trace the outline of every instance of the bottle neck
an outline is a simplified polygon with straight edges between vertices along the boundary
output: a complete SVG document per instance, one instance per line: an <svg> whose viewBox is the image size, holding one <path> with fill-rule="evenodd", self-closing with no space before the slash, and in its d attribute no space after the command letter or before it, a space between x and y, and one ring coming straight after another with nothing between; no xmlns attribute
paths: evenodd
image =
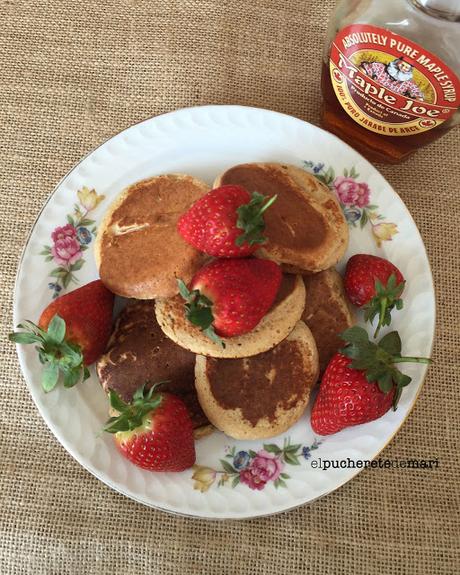
<svg viewBox="0 0 460 575"><path fill-rule="evenodd" d="M410 0L408 1L417 8L434 17L455 22L460 22L460 0Z"/></svg>

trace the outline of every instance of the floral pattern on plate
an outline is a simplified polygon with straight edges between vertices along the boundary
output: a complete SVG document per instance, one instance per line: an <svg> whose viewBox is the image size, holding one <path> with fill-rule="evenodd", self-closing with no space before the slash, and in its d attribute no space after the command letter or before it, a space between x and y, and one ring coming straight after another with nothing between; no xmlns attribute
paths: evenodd
<svg viewBox="0 0 460 575"><path fill-rule="evenodd" d="M100 222L106 203L114 200L118 191L132 182L150 176L153 168L157 174L184 172L193 160L194 176L204 180L252 157L268 162L278 158L303 166L298 160L299 139L310 152L303 154L304 159L329 158L335 169L354 166L363 181L371 182L371 200L386 206L384 214L389 221L398 223L398 234L393 239L404 243L404 249L397 253L397 262L408 279L416 278L412 285L412 310L417 322L403 321L403 315L395 316L395 327L420 355L429 355L432 348L435 320L435 303L430 269L424 246L413 220L400 198L374 167L338 139L308 123L270 111L236 106L205 106L176 111L140 123L117 135L81 161L57 187L33 230L22 257L15 286L13 323L17 324L27 317L35 317L38 309L46 306L53 293L47 287L49 271L61 264L50 262L44 266L44 257L38 254L44 244L54 245L49 236L55 227L66 225L66 215L73 212L73 195L84 186L107 191L105 200L88 217ZM299 453L299 466L285 465L283 471L292 476L277 490L270 480L260 492L242 484L233 489L230 482L218 488L221 472L206 494L193 489L192 470L181 473L155 474L137 468L120 456L111 438L103 436L94 443L103 421L94 415L106 413L107 399L93 371L90 384L78 387L72 392L59 388L51 395L43 396L34 350L20 347L18 351L20 364L29 390L45 422L68 453L99 480L111 488L140 503L161 510L188 516L217 519L239 519L272 515L310 502L335 490L356 475L357 469L342 469L333 474L313 467ZM366 436L357 426L346 431L346 442L325 440L318 450L310 452L335 460L346 458L365 460L375 458L403 424L415 402L426 372L426 366L413 365L416 375L397 412L390 411L379 421L366 424ZM222 471L221 458L232 464L232 459L226 457L225 444L235 445L237 451L262 450L264 441L251 443L231 441L220 432L197 442L197 463ZM351 237L358 236L350 245L348 255L375 250L375 243L368 224L364 229L350 227ZM301 443L309 447L314 438L306 432L304 418L287 433L293 443ZM81 285L94 280L97 272L87 250L83 255L87 262L75 274ZM381 248L383 257L389 257L390 242L384 241ZM283 438L265 441L276 443L283 447ZM69 181L73 186L69 204ZM58 417L56 413L56 401L59 405Z"/></svg>
<svg viewBox="0 0 460 575"><path fill-rule="evenodd" d="M83 252L87 250L96 233L95 220L89 219L88 214L96 208L104 199L105 195L98 195L94 189L84 187L77 192L78 202L74 206L73 213L67 215L67 224L55 228L51 235L52 245L45 245L40 255L44 256L46 262L54 261L58 266L47 274L54 280L47 284L53 293L53 299L59 296L62 290L68 287L71 282L78 283L74 272L81 269L85 262L83 258Z"/></svg>
<svg viewBox="0 0 460 575"><path fill-rule="evenodd" d="M378 211L378 206L370 203L371 191L367 183L358 181L359 175L353 165L350 170L344 168L343 175L336 175L334 168L330 166L326 169L324 163L315 163L311 161L305 161L303 166L322 182L328 186L331 191L335 193L338 198L348 224L354 228L359 224L361 230L370 223L373 238L380 248L383 241L391 241L394 235L398 233L397 224L383 221L385 218Z"/></svg>
<svg viewBox="0 0 460 575"><path fill-rule="evenodd" d="M252 450L244 451L245 450L236 451L235 446L225 448L226 453L225 458L220 460L222 471L213 468L194 464L193 471L194 489L203 492L207 491L216 481L218 487L228 484L234 489L240 482L253 490L263 490L267 484L272 483L275 488L286 487L286 481L291 477L284 471L286 464L300 466L299 457L308 460L311 456L311 451L317 449L322 442L316 439L310 446L303 446L299 444L291 444L289 438L285 440L282 448L274 444L264 444L262 449L256 452Z"/></svg>

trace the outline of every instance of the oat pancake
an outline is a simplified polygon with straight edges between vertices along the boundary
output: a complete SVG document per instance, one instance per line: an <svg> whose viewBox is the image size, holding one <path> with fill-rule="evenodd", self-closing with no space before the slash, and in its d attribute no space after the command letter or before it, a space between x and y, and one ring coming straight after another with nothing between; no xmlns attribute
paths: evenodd
<svg viewBox="0 0 460 575"><path fill-rule="evenodd" d="M315 274L308 275L303 277L306 288L306 302L305 309L302 315L302 319L310 329L315 339L319 353L320 371L323 372L333 355L344 345L344 341L338 337L338 334L355 324L354 316L345 294L341 275L333 268L332 268Z"/></svg>
<svg viewBox="0 0 460 575"><path fill-rule="evenodd" d="M277 201L264 215L266 225L265 234L268 240L258 252L261 256L292 267L291 269L317 272L328 268L336 264L344 254L348 244L349 231L338 201L328 188L314 176L296 166L272 163L249 163L235 166L227 170L215 180L214 186L233 184L241 185L250 192L256 191L267 196L277 195Z"/></svg>
<svg viewBox="0 0 460 575"><path fill-rule="evenodd" d="M97 363L97 374L105 392L112 388L125 402L130 402L135 391L147 382L151 385L159 381L170 380L167 384L162 385L161 389L178 395L185 403L190 413L195 428L209 424L198 402L194 384L194 375L195 355L178 346L166 337L156 322L153 301L135 301L129 303L119 316L107 350Z"/></svg>
<svg viewBox="0 0 460 575"><path fill-rule="evenodd" d="M166 335L179 345L195 353L207 356L233 358L252 356L272 348L285 338L292 330L302 315L305 303L305 287L301 276L284 275L281 285L274 303L271 309L253 330L240 336L228 338L223 338L225 348L209 339L199 328L191 323L185 316L184 301L180 295L165 299L157 299L155 308L157 320Z"/></svg>
<svg viewBox="0 0 460 575"><path fill-rule="evenodd" d="M314 339L308 327L299 321L289 336L271 350L248 358L232 359L220 359L201 356L196 357L195 383L200 403L209 420L219 429L231 437L238 439L258 439L272 437L285 431L301 417L307 405L310 392L318 377L318 356Z"/></svg>
<svg viewBox="0 0 460 575"><path fill-rule="evenodd" d="M110 290L119 295L130 298L143 299L151 299L171 296L178 292L177 285L177 277L189 281L202 264L202 255L182 239L176 228L179 217L198 199L209 191L209 187L198 179L185 175L174 174L159 176L137 182L124 190L111 205L99 227L95 245L95 257L101 279Z"/></svg>

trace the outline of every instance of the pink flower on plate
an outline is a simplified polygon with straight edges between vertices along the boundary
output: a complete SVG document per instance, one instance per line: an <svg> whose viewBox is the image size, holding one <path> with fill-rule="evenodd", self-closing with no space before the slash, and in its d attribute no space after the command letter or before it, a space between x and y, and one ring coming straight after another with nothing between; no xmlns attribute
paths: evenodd
<svg viewBox="0 0 460 575"><path fill-rule="evenodd" d="M65 226L55 228L51 235L53 242L56 242L63 239L68 237L72 238L76 238L77 234L77 230L74 226L70 224L66 224Z"/></svg>
<svg viewBox="0 0 460 575"><path fill-rule="evenodd" d="M266 482L261 479L256 473L255 475L250 467L240 472L240 481L245 484L251 489L256 490L262 490L265 486Z"/></svg>
<svg viewBox="0 0 460 575"><path fill-rule="evenodd" d="M252 490L259 490L263 489L268 481L275 481L280 475L284 466L280 459L274 455L264 450L260 450L251 462L249 466L240 472L240 482L247 484Z"/></svg>
<svg viewBox="0 0 460 575"><path fill-rule="evenodd" d="M54 259L57 264L66 266L74 263L82 257L81 246L75 237L68 236L55 240L54 246L51 249L51 253Z"/></svg>
<svg viewBox="0 0 460 575"><path fill-rule="evenodd" d="M362 208L369 204L370 196L370 190L368 185L363 182L360 183L351 177L339 176L335 178L333 184L335 189L341 202L345 205L354 205Z"/></svg>

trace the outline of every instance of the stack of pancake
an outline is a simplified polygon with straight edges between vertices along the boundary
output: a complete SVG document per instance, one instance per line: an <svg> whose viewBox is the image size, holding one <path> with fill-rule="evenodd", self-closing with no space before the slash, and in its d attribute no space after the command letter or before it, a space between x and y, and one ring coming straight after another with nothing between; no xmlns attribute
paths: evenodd
<svg viewBox="0 0 460 575"><path fill-rule="evenodd" d="M234 166L218 177L213 186L236 184L268 196L277 195L276 203L265 213L267 242L256 253L257 257L272 259L282 266L284 273L280 290L271 309L254 330L241 336L224 339L225 348L208 338L185 318L184 303L178 292L177 279L188 282L208 258L182 240L176 228L179 217L198 199L211 190L205 183L186 175L163 175L139 182L124 190L110 207L99 229L95 250L101 279L114 293L131 299L119 316L105 355L98 362L97 371L104 390L113 389L126 401L130 401L135 390L142 385L167 380L162 389L180 395L191 413L197 437L212 429L209 423L234 438L254 439L272 437L286 430L300 418L307 405L310 391L332 356L340 346L339 333L353 324L353 317L345 297L340 276L333 267L344 254L348 243L348 229L338 202L328 188L307 172L290 165L252 163Z"/></svg>

